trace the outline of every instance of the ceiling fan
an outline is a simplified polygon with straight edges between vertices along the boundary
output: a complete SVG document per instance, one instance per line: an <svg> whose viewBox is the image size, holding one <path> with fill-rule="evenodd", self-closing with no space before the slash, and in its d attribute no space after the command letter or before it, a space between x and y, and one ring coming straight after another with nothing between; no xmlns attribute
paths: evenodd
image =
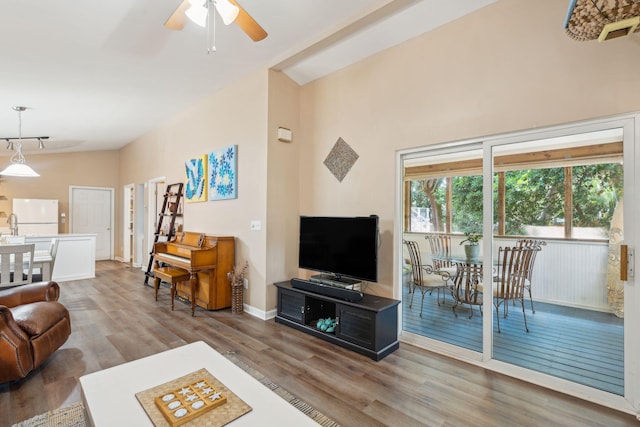
<svg viewBox="0 0 640 427"><path fill-rule="evenodd" d="M262 40L267 37L267 32L247 13L245 9L234 0L183 0L182 2L164 24L167 28L178 31L183 29L186 22L185 17L188 17L199 25L204 27L206 24L209 7L215 7L226 25L234 22L255 42Z"/></svg>

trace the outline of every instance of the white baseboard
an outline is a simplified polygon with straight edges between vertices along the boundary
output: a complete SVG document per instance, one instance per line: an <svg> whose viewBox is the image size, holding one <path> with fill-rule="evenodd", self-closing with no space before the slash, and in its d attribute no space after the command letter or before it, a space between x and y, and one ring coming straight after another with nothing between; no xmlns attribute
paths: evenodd
<svg viewBox="0 0 640 427"><path fill-rule="evenodd" d="M124 263L128 263L124 258L120 257L115 257L114 260L120 262ZM141 264L132 262L131 265L131 267L136 268L140 268L142 267ZM144 268L143 271L145 270Z"/></svg>
<svg viewBox="0 0 640 427"><path fill-rule="evenodd" d="M251 315L265 321L271 319L275 317L277 313L277 309L270 310L268 311L260 310L247 304L243 304L243 310L250 315Z"/></svg>

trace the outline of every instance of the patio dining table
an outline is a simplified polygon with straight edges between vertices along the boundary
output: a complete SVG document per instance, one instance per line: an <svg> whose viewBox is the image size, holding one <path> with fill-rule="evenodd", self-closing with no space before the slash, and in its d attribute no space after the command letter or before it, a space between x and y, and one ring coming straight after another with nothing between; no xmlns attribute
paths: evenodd
<svg viewBox="0 0 640 427"><path fill-rule="evenodd" d="M431 257L433 259L445 262L450 262L455 264L466 265L472 265L483 266L483 258L469 258L464 255L456 255L436 254L432 254Z"/></svg>
<svg viewBox="0 0 640 427"><path fill-rule="evenodd" d="M456 255L434 254L431 255L432 259L452 264L456 266L457 272L454 280L466 272L473 272L475 276L474 279L480 283L482 282L483 262L483 258L469 258L464 255Z"/></svg>
<svg viewBox="0 0 640 427"><path fill-rule="evenodd" d="M457 316L455 309L460 304L466 304L472 306L482 306L482 296L483 290L482 285L483 263L482 258L468 258L463 255L459 256L442 254L432 254L432 259L445 262L451 263L456 266L456 274L452 279L454 285L451 291L455 301L453 308L454 313ZM473 313L472 310L469 318Z"/></svg>

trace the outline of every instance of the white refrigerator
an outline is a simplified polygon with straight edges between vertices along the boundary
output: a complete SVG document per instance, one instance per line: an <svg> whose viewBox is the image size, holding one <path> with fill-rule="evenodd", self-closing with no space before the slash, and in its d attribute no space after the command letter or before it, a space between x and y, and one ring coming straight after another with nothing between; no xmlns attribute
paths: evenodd
<svg viewBox="0 0 640 427"><path fill-rule="evenodd" d="M58 200L48 199L25 199L13 198L13 212L17 217L19 235L58 235Z"/></svg>

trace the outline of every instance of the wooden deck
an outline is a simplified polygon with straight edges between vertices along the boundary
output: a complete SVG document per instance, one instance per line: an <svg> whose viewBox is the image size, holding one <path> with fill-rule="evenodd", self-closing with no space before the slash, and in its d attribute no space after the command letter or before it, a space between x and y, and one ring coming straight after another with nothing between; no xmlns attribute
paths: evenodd
<svg viewBox="0 0 640 427"><path fill-rule="evenodd" d="M504 319L500 308L500 319L501 333L497 333L494 308L494 359L568 380L619 395L624 395L623 336L623 320L612 314L542 303L534 301L535 314L532 313L529 301L524 300L529 334L525 331L521 306L517 303L509 306L508 317ZM452 297L448 295L444 303L438 306L435 293L431 296L426 293L422 317L419 317L421 293L417 290L412 309L409 308L410 295L405 287L403 295L403 330L479 352L482 352L482 316L477 308L473 308L473 316L469 319L469 308L457 307L458 318L454 316L452 309L453 304Z"/></svg>

